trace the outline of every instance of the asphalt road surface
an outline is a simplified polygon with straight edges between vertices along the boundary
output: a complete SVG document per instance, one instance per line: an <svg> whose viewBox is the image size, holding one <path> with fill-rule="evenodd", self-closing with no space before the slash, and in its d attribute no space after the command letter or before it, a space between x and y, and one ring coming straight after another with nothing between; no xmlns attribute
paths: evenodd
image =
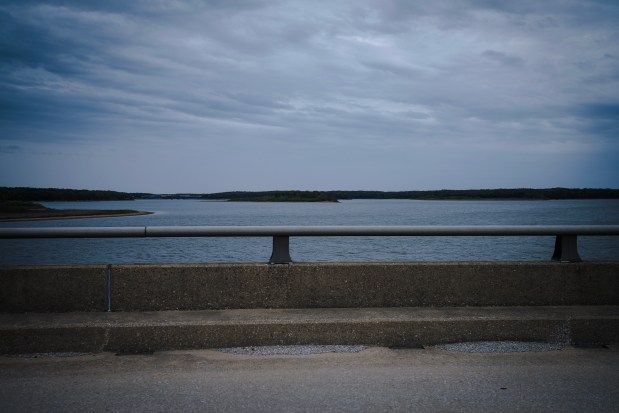
<svg viewBox="0 0 619 413"><path fill-rule="evenodd" d="M236 354L212 350L161 352L150 355L118 355L107 353L63 357L46 355L26 357L0 357L0 412L189 412L193 411L272 412L426 412L478 412L482 411L515 412L619 412L619 346L607 348L578 349L569 347L558 351L506 353L466 353L435 348L419 349L366 348L356 352L284 355Z"/></svg>

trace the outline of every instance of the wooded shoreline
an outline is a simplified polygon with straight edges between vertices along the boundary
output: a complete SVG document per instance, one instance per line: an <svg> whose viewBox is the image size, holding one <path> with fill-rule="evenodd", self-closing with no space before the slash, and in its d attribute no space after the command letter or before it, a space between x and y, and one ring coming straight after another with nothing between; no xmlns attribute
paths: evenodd
<svg viewBox="0 0 619 413"><path fill-rule="evenodd" d="M139 199L193 199L266 202L334 202L338 200L361 199L401 199L424 200L548 200L571 199L619 199L619 189L605 188L548 188L544 189L522 188L479 189L453 190L449 189L414 191L370 191L362 190L312 191L290 190L255 191L236 191L213 193L177 193L173 194L131 193L112 191L84 190L49 188L0 187L0 202L13 201L37 202L72 201L127 201Z"/></svg>

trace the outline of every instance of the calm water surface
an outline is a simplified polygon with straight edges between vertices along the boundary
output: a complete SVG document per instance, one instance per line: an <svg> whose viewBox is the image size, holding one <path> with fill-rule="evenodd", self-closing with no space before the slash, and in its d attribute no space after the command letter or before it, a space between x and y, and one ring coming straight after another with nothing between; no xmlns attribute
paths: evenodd
<svg viewBox="0 0 619 413"><path fill-rule="evenodd" d="M354 200L337 203L242 203L189 200L139 200L129 201L43 203L53 208L88 209L130 209L152 211L154 215L127 217L0 223L0 227L156 226L187 225L455 225L554 225L619 224L619 200L515 201L425 201L403 200ZM181 238L0 240L0 264L130 263L151 262L266 262L271 254L271 238ZM290 241L292 258L296 261L422 261L448 260L548 260L553 253L554 237L292 237ZM579 251L584 260L619 260L619 236L607 237L578 237Z"/></svg>

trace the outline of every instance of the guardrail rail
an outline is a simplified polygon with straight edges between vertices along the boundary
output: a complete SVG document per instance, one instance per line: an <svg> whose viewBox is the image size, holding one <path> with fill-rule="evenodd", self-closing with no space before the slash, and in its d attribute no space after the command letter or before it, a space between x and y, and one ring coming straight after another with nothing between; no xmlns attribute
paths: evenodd
<svg viewBox="0 0 619 413"><path fill-rule="evenodd" d="M87 227L23 228L0 228L0 239L49 238L131 238L154 237L273 237L273 247L269 264L287 264L292 262L289 249L289 236L316 236L320 237L331 236L556 236L552 260L562 262L581 262L577 246L577 235L619 235L619 225L519 225L517 226L168 226L134 227Z"/></svg>

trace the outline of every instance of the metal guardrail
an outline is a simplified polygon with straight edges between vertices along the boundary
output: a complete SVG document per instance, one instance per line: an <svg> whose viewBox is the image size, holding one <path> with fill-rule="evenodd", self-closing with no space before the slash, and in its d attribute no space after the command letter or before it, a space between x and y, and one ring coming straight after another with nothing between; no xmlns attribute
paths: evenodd
<svg viewBox="0 0 619 413"><path fill-rule="evenodd" d="M269 263L274 264L292 263L289 248L289 236L474 236L556 236L555 247L551 260L563 262L577 262L581 261L577 248L577 235L619 235L619 225L553 225L547 226L521 225L519 226L165 226L143 227L78 227L60 228L0 228L0 239L49 238L126 238L161 237L273 237L273 249Z"/></svg>

